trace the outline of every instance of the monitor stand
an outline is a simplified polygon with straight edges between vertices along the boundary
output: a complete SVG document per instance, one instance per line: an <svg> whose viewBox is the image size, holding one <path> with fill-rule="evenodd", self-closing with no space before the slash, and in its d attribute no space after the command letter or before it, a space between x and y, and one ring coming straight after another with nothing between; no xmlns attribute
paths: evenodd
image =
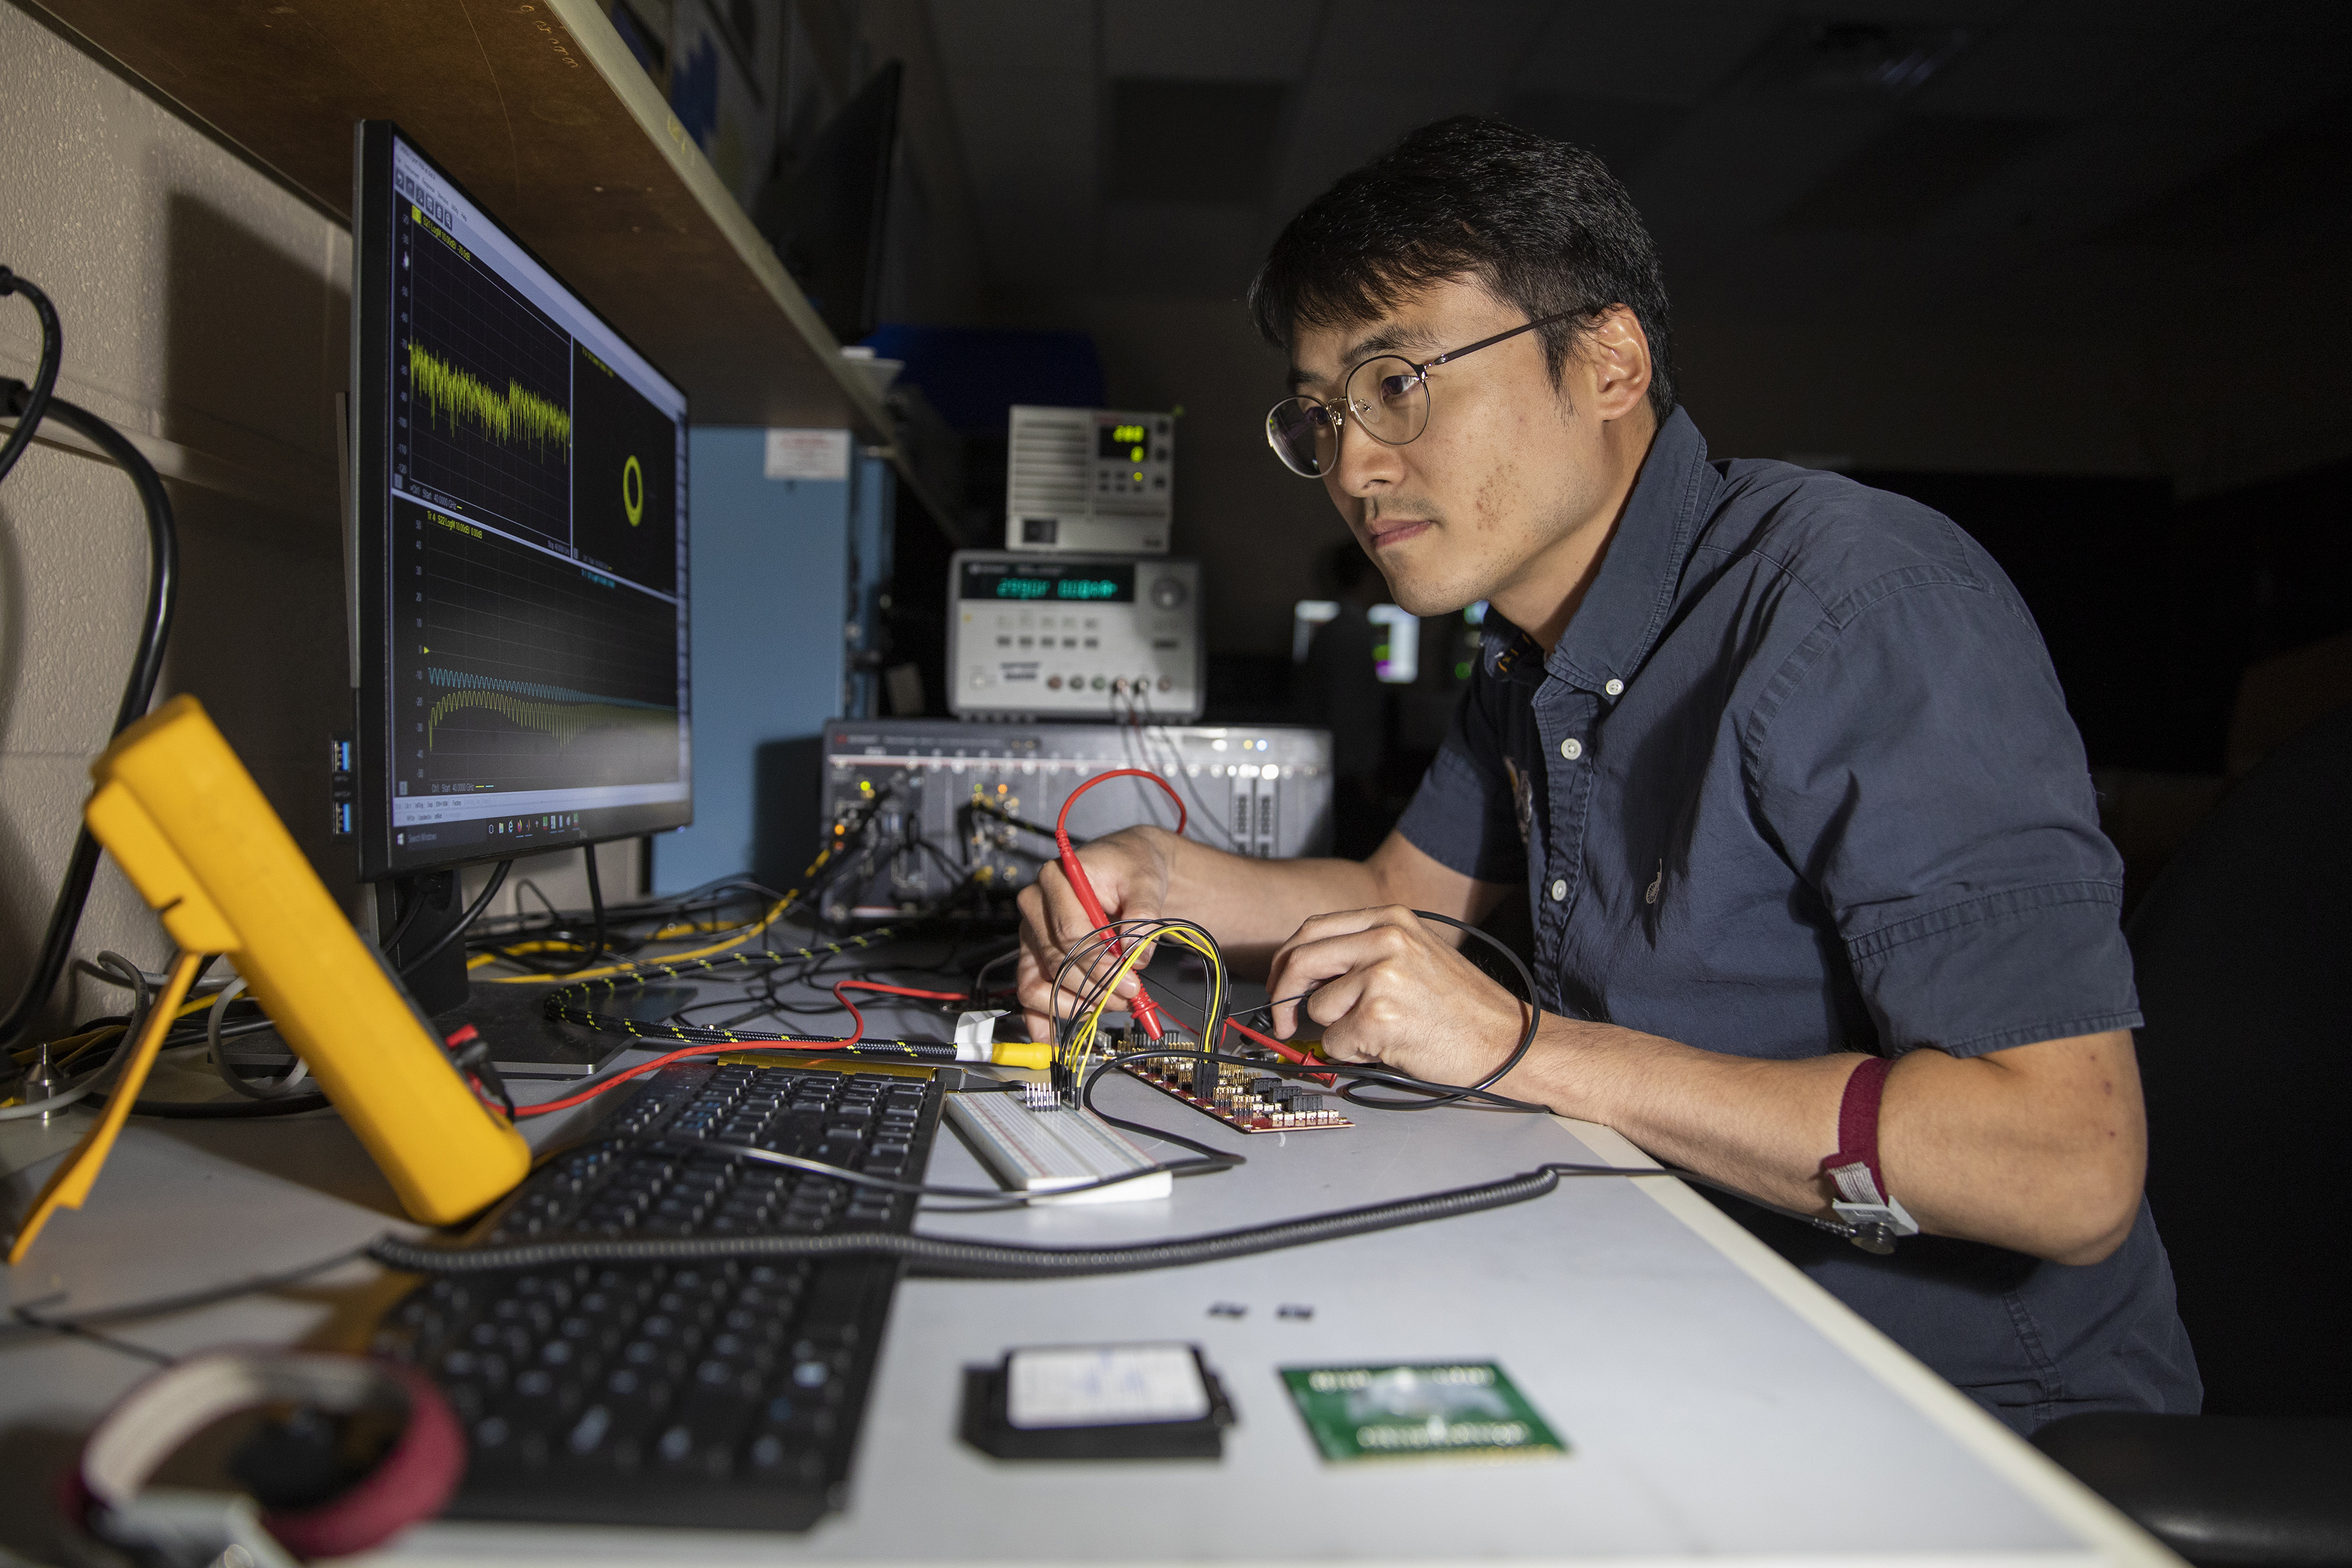
<svg viewBox="0 0 2352 1568"><path fill-rule="evenodd" d="M491 1044L493 1065L505 1077L525 1079L570 1079L590 1076L633 1047L628 1037L592 1036L545 1018L540 1008L547 985L471 984L463 938L456 939L412 972L402 969L435 944L465 913L457 872L440 871L394 878L375 887L379 931L391 931L397 910L406 910L421 898L425 905L387 959L418 1006L443 1037L469 1023ZM678 999L647 997L666 1013L680 1005Z"/></svg>

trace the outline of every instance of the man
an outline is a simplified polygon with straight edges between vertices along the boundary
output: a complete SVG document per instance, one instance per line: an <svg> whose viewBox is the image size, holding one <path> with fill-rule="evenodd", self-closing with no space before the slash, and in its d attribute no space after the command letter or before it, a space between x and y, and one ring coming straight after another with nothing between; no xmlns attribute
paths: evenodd
<svg viewBox="0 0 2352 1568"><path fill-rule="evenodd" d="M2146 1134L2130 1030L2139 1020L2118 914L2121 865L2100 832L2082 749L2030 615L1994 563L1948 520L1902 499L1777 462L1713 461L1672 387L1664 292L1651 242L1623 191L1591 155L1487 120L1432 125L1316 200L1281 235L1251 292L1260 330L1291 353L1296 398L1276 407L1268 436L1287 466L1319 479L1400 605L1423 616L1489 601L1483 658L1452 734L1394 834L1366 861L1254 862L1145 828L1097 840L1083 859L1112 918L1180 913L1205 923L1239 959L1269 960L1277 1033L1317 1032L1332 1058L1388 1063L1426 1081L1474 1085L1507 1058L1523 1014L1419 909L1475 921L1520 886L1532 904L1542 1018L1531 1049L1496 1091L1614 1127L1653 1154L1782 1208L1826 1215L1833 1200L1891 1200L1924 1230L1883 1258L1731 1199L1727 1205L1817 1279L2021 1432L2082 1409L2195 1410L2201 1393L2141 1183ZM1056 963L1089 924L1057 869L1025 892L1022 1002L1042 1027Z"/></svg>

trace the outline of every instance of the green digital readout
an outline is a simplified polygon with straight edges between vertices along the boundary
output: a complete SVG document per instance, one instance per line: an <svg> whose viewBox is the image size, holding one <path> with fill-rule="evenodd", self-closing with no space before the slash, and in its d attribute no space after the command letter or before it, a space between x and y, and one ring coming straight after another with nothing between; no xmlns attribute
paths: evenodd
<svg viewBox="0 0 2352 1568"><path fill-rule="evenodd" d="M1120 597L1120 584L1109 579L1091 578L1066 578L1052 580L1026 577L1003 577L996 582L996 597L1010 599L1036 600L1050 598L1067 601L1112 601Z"/></svg>
<svg viewBox="0 0 2352 1568"><path fill-rule="evenodd" d="M1082 603L1132 603L1134 598L1134 567L1126 563L1021 563L967 561L962 565L958 597L963 600Z"/></svg>
<svg viewBox="0 0 2352 1568"><path fill-rule="evenodd" d="M1136 463L1143 462L1148 453L1148 438L1145 426L1139 423L1103 426L1098 427L1097 458Z"/></svg>

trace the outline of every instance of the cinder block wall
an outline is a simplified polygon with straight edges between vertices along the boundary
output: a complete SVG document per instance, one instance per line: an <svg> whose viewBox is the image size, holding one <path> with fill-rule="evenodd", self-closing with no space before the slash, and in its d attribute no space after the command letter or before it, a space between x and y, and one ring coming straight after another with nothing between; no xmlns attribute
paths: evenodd
<svg viewBox="0 0 2352 1568"><path fill-rule="evenodd" d="M161 695L194 692L215 717L330 886L357 912L350 849L327 837L326 736L349 721L346 619L334 395L346 387L351 242L345 226L28 12L0 0L0 260L46 289L63 317L66 353L58 394L109 419L143 450L166 480L181 526L183 586ZM129 482L51 426L0 486L0 989L7 1005L26 977L73 841L90 759L105 745L144 606L146 531ZM102 868L75 951L118 950L152 967L169 956L162 928L110 865ZM0 300L0 373L30 379L39 342L31 309ZM70 977L52 1007L55 1017L111 1011L121 993ZM556 901L585 901L578 855L526 870ZM601 861L608 897L632 897L638 884L635 846L617 845Z"/></svg>

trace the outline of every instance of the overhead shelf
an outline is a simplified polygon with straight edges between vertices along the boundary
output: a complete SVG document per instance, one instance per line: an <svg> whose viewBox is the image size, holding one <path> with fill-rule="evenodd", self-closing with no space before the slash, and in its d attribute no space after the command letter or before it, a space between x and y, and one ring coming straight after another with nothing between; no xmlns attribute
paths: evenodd
<svg viewBox="0 0 2352 1568"><path fill-rule="evenodd" d="M352 123L362 119L394 120L688 394L698 424L845 427L891 449L901 482L935 519L943 519L896 449L892 419L700 153L593 0L509 0L492 5L453 0L354 0L298 7L265 0L38 0L54 17L251 157L348 222L352 191Z"/></svg>

